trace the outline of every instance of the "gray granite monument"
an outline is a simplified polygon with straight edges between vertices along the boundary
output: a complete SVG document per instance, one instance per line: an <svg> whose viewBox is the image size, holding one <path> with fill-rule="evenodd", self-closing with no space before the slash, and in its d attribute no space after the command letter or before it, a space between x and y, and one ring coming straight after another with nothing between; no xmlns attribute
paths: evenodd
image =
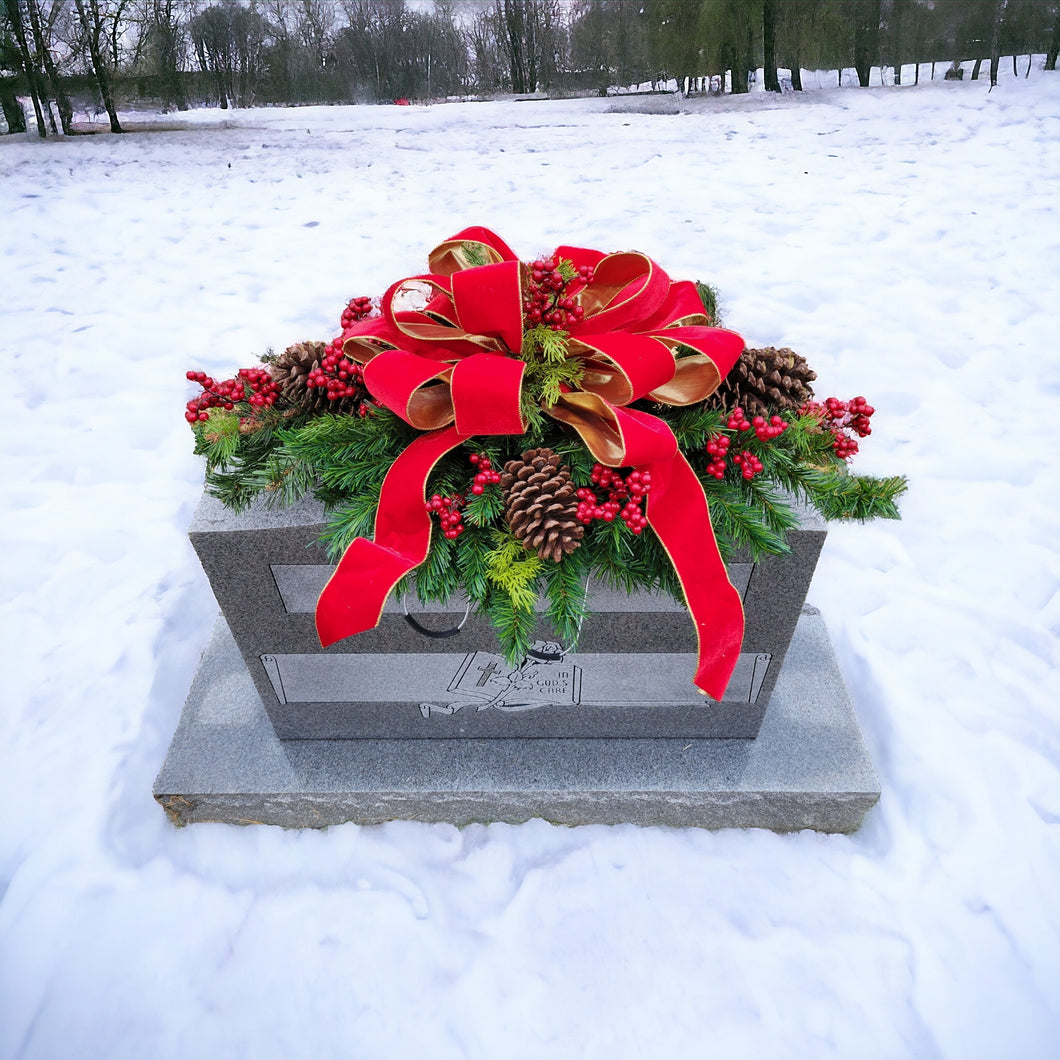
<svg viewBox="0 0 1060 1060"><path fill-rule="evenodd" d="M281 511L257 505L238 515L204 496L189 532L222 612L154 792L175 821L216 820L318 826L349 820L367 823L397 817L448 821L548 819L564 823L619 822L851 831L880 794L820 617L803 614L804 600L827 532L816 512L802 510L789 555L730 563L730 577L742 596L747 620L743 651L722 701L717 704L694 689L695 637L686 609L668 597L589 586L590 613L574 652L557 643L543 618L535 648L519 667L506 664L487 621L468 614L464 600L426 609L390 599L379 627L321 650L314 626L314 604L332 569L319 542L324 510L311 500Z"/></svg>

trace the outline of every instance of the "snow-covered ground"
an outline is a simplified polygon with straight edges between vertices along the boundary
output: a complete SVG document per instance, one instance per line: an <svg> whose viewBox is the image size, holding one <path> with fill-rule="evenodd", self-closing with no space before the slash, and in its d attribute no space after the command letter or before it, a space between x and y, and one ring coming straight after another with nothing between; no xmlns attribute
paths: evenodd
<svg viewBox="0 0 1060 1060"><path fill-rule="evenodd" d="M677 102L669 115L645 99L218 112L158 117L180 129L40 142L29 136L0 141L4 401L2 575L0 1055L37 1060L646 1057L1037 1059L1060 1056L1060 744L1058 664L1060 185L1060 75L1042 72L1040 58L1028 78L958 83ZM883 798L854 837L627 827L351 825L314 833L202 824L175 831L150 795L216 608L185 535L202 479L183 414L189 366L225 376L271 346L331 335L344 300L422 270L427 249L467 223L492 226L526 257L563 242L650 252L673 276L708 279L721 287L726 321L752 344L792 345L817 368L819 396L865 394L879 410L857 468L911 476L902 522L833 528L810 597L825 614L882 783Z"/></svg>

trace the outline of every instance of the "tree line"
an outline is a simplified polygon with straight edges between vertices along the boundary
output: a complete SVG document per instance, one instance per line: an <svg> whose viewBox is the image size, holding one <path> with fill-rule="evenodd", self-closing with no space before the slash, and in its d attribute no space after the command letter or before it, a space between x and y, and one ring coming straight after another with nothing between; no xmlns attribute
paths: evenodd
<svg viewBox="0 0 1060 1060"><path fill-rule="evenodd" d="M20 97L30 99L40 135L72 131L74 105L107 113L112 131L121 132L118 102L182 110L194 105L240 106L423 100L488 93L604 93L613 86L660 85L676 80L685 91L748 92L760 68L768 91L801 90L801 70L811 70L854 71L858 85L867 85L872 67L891 68L894 82L901 83L903 65L926 63L952 65L974 59L973 78L988 61L993 85L1001 55L1046 54L1046 68L1054 70L1060 33L1060 0L437 0L431 5L394 0L4 0L0 13L0 94L9 131L26 130Z"/></svg>

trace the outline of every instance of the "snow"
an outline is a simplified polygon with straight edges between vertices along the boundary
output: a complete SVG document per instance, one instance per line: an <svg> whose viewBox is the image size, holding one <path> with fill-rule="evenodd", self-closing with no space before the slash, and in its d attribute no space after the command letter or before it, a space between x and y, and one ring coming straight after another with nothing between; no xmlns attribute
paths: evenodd
<svg viewBox="0 0 1060 1060"><path fill-rule="evenodd" d="M678 101L672 114L650 113L655 97L385 108L213 111L151 117L171 129L38 142L30 135L0 141L5 364L3 713L1 719L0 1056L11 1059L433 1057L1044 1058L1060 1056L1060 740L1056 686L1060 597L1056 309L1060 301L1060 83L1037 58L1029 78L986 81ZM754 344L790 345L812 361L820 396L865 394L878 411L856 468L911 476L902 522L833 527L809 600L822 608L883 786L883 797L855 836L627 827L349 825L318 832L202 824L175 831L150 796L216 607L185 535L203 475L182 416L188 367L226 376L272 346L330 336L345 300L423 270L427 249L466 224L490 225L527 258L560 242L646 250L672 274L718 284L727 323Z"/></svg>

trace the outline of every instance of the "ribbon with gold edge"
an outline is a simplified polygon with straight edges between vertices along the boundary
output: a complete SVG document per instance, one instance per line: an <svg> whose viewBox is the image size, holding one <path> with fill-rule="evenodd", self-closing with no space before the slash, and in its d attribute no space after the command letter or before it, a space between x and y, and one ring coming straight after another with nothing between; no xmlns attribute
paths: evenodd
<svg viewBox="0 0 1060 1060"><path fill-rule="evenodd" d="M443 455L475 435L524 434L520 402L524 363L512 354L522 349L521 265L506 244L488 229L472 228L457 234L430 253L432 273L397 282L382 298L383 317L359 322L343 332L343 352L364 366L365 385L374 398L422 432L388 470L380 495L373 542L360 537L351 543L318 600L316 618L322 646L377 626L387 597L400 578L427 559L432 524L424 505L425 482ZM633 466L653 475L646 517L672 560L694 623L699 646L695 685L720 701L738 657L743 631L743 606L717 549L704 490L664 420L624 406L642 397L673 405L692 404L710 396L743 351L743 339L731 332L709 326L693 283L672 281L654 261L639 253L604 254L583 248L560 247L555 257L594 266L594 278L579 294L585 318L570 328L569 355L583 361L582 380L542 410L575 430L598 462L612 467ZM420 304L407 305L407 292L418 292ZM697 352L677 357L679 348Z"/></svg>

